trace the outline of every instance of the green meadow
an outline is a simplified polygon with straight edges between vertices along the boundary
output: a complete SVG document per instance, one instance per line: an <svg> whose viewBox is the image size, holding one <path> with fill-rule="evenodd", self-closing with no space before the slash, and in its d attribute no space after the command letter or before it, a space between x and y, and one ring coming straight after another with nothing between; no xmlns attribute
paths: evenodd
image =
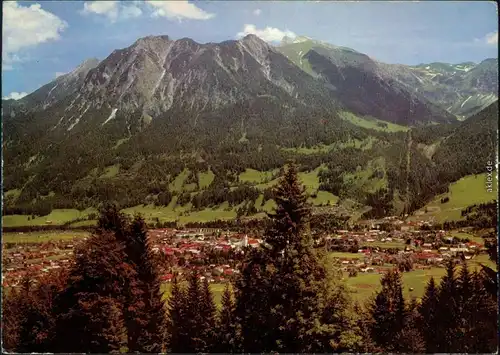
<svg viewBox="0 0 500 355"><path fill-rule="evenodd" d="M430 202L411 216L410 219L420 219L435 220L441 222L461 219L461 210L471 205L490 202L497 198L497 189L496 184L493 184L494 188L492 192L488 192L486 188L486 173L477 175L469 175L449 185L449 192L437 196ZM448 197L449 201L445 203L441 203L441 198Z"/></svg>

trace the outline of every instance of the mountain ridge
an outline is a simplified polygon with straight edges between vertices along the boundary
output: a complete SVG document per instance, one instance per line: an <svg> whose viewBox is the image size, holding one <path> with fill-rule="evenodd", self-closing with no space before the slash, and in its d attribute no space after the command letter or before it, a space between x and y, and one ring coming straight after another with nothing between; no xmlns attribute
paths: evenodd
<svg viewBox="0 0 500 355"><path fill-rule="evenodd" d="M390 196L398 196L407 188L405 167L400 166L401 154L406 154L406 130L419 126L436 131L458 123L456 118L409 88L421 78L410 68L380 64L364 54L348 48L319 44L301 37L288 54L252 34L241 39L202 44L187 38L173 40L168 36L150 36L139 39L127 47L113 51L101 61L91 60L32 93L16 104L9 100L10 112L2 106L4 121L4 191L16 191L16 198L8 200L7 207L27 211L35 205L87 208L112 199L123 206L163 202L166 193L175 197L174 206L189 206L194 209L219 205L230 195L232 204L249 202L261 193L263 205L270 197L266 184L250 185L239 178L248 170L277 171L289 160L296 160L304 172L314 173L317 180L311 193L344 197L352 194L359 203L366 203L366 193L377 193L378 189L385 188ZM411 192L410 205L417 207L449 182L449 176L439 176L433 161L413 148L415 171L426 171L411 177L414 186L438 186L427 191L417 188ZM202 187L200 177L204 174L213 175L213 181ZM399 123L394 132L382 121ZM309 46L307 53L300 53L300 46ZM57 92L57 84L69 90ZM182 181L180 189L176 181L183 176ZM440 124L426 128L431 123Z"/></svg>

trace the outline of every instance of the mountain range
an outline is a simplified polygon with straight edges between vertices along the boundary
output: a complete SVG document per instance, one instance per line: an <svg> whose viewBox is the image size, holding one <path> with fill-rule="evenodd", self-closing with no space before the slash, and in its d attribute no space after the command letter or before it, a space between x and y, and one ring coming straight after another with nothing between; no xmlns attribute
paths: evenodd
<svg viewBox="0 0 500 355"><path fill-rule="evenodd" d="M408 143L412 131L425 132L440 142L467 117L476 114L497 100L498 59L488 59L479 64L465 63L455 65L435 63L412 66L384 64L356 51L303 37L285 40L275 48L256 36L249 35L239 40L202 44L187 38L173 40L167 36L151 36L139 39L129 47L113 51L105 60L88 59L77 68L19 100L2 100L4 168L4 197L10 213L24 213L34 206L49 205L53 208L73 207L86 208L113 199L124 207L163 200L163 204L199 209L220 205L230 194L231 205L255 212L270 199L267 182L241 178L250 171L268 172L273 179L281 166L291 159L299 163L304 174L312 173L317 182L310 187L313 195L323 192L342 199L352 198L365 205L368 194L385 190L394 202L401 201L416 208L458 176L473 172L474 168L453 167L458 174L444 174L432 159ZM423 169L429 173L413 177L418 186L435 186L428 189L408 190L408 167L401 162L411 155L412 169ZM439 147L434 155L442 160L448 153L439 153ZM359 177L365 173L374 175L360 182ZM489 112L487 122L495 122ZM204 176L210 176L209 182L202 181Z"/></svg>

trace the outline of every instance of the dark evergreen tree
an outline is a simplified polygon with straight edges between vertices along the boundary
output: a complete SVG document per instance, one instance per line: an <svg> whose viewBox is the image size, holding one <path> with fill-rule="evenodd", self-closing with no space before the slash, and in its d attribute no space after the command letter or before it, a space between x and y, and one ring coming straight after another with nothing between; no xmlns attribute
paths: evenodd
<svg viewBox="0 0 500 355"><path fill-rule="evenodd" d="M253 352L273 351L288 352L311 352L334 351L335 328L324 323L329 319L325 315L329 297L330 275L320 256L314 248L308 225L310 210L304 188L299 181L296 168L292 163L285 172L274 192L275 200L277 204L276 212L269 215L273 224L268 230L265 237L267 248L250 252L247 256L240 276L236 283L236 312L242 331L244 351Z"/></svg>
<svg viewBox="0 0 500 355"><path fill-rule="evenodd" d="M474 272L471 278L472 283L473 295L469 302L469 306L472 311L471 316L471 320L472 326L468 335L469 336L468 349L470 353L494 353L498 348L498 306L497 299L492 297L484 282L484 274L480 272Z"/></svg>
<svg viewBox="0 0 500 355"><path fill-rule="evenodd" d="M215 352L220 353L232 353L237 352L239 348L239 344L235 318L235 307L229 285L228 283L224 290L221 300L221 307L217 323L217 344L215 348Z"/></svg>
<svg viewBox="0 0 500 355"><path fill-rule="evenodd" d="M427 284L426 289L419 307L419 314L420 312L419 322L421 331L425 344L426 351L429 353L436 353L438 348L438 343L441 341L438 337L438 332L437 328L438 324L436 318L438 314L438 289L433 278L431 278Z"/></svg>
<svg viewBox="0 0 500 355"><path fill-rule="evenodd" d="M436 338L439 339L437 346L437 352L453 352L457 347L457 341L456 334L459 323L458 318L460 314L458 300L458 288L455 271L455 266L453 260L450 260L447 264L446 273L441 280L438 298L438 305L436 315Z"/></svg>
<svg viewBox="0 0 500 355"><path fill-rule="evenodd" d="M124 262L126 258L123 244L118 241L113 233L108 232L94 235L76 250L75 264L70 271L69 276L68 286L63 292L59 293L54 301L56 318L55 331L56 336L53 347L54 352L94 352L105 353L118 350L126 344L125 326L123 322L123 303L124 285L129 285L135 276L135 271L130 265Z"/></svg>
<svg viewBox="0 0 500 355"><path fill-rule="evenodd" d="M171 290L168 302L167 332L168 346L168 350L172 353L181 353L186 352L187 344L190 340L189 335L189 331L186 320L187 306L187 296L185 291L180 284L179 276L175 274L171 284Z"/></svg>
<svg viewBox="0 0 500 355"><path fill-rule="evenodd" d="M115 232L119 240L124 236L128 223L128 219L124 214L120 212L116 204L107 204L100 210L100 216L98 220L97 228L100 233L108 231Z"/></svg>
<svg viewBox="0 0 500 355"><path fill-rule="evenodd" d="M31 276L28 274L22 278L19 288L13 288L6 292L2 292L2 345L3 349L12 352L16 352L22 348L26 348L26 346L22 344L20 333L24 331L23 323L26 324L30 308L30 304L32 301L31 297L34 287Z"/></svg>
<svg viewBox="0 0 500 355"><path fill-rule="evenodd" d="M274 284L276 269L269 257L269 253L265 250L259 248L248 251L240 274L235 283L235 292L236 304L235 311L238 328L241 329L243 351L253 353L259 353L276 349L275 339L277 339L277 335L279 324L277 318L276 312L272 307L271 299L271 294Z"/></svg>
<svg viewBox="0 0 500 355"><path fill-rule="evenodd" d="M310 216L310 207L307 201L307 196L305 193L305 187L298 181L297 168L294 164L290 164L273 192L274 198L277 205L275 213L267 214L273 221L271 228L267 231L265 240L272 246L272 250L276 252L281 252L288 244L293 243L299 244L301 236L305 229Z"/></svg>
<svg viewBox="0 0 500 355"><path fill-rule="evenodd" d="M188 281L186 305L185 317L183 320L189 330L189 340L186 346L185 352L194 353L206 351L209 346L210 339L205 338L204 320L203 307L203 291L200 285L198 272L194 271L189 276Z"/></svg>
<svg viewBox="0 0 500 355"><path fill-rule="evenodd" d="M216 339L216 307L214 302L212 293L207 279L205 278L201 286L201 294L200 313L202 317L202 338L205 339L205 347L200 351L205 352L212 352L214 348Z"/></svg>
<svg viewBox="0 0 500 355"><path fill-rule="evenodd" d="M405 321L403 328L396 334L393 341L397 344L396 347L398 352L403 353L425 353L425 342L423 338L419 327L420 323L420 316L418 310L418 304L415 298L412 298L407 305Z"/></svg>
<svg viewBox="0 0 500 355"><path fill-rule="evenodd" d="M52 272L38 280L37 285L27 288L23 286L21 290L21 297L23 297L22 318L18 325L19 329L19 343L17 348L17 352L27 353L30 352L50 352L52 341L55 336L55 319L53 309L54 298L66 287L67 278L67 274L66 270Z"/></svg>
<svg viewBox="0 0 500 355"><path fill-rule="evenodd" d="M126 246L125 250L129 263L135 270L136 279L125 291L126 304L124 314L126 320L129 351L146 352L164 352L165 316L165 311L160 288L160 282L155 262L156 258L151 250L151 246L147 236L147 227L142 217L136 216L126 231Z"/></svg>
<svg viewBox="0 0 500 355"><path fill-rule="evenodd" d="M390 270L381 278L382 289L376 296L371 306L371 312L373 319L373 323L371 333L374 341L385 351L391 352L398 351L401 344L396 343L394 340L405 325L407 313L402 291L402 282L400 273L395 270Z"/></svg>

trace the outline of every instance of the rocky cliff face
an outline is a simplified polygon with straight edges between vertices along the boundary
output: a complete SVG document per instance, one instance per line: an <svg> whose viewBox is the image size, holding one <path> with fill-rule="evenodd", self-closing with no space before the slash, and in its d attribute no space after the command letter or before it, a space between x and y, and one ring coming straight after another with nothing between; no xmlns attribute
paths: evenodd
<svg viewBox="0 0 500 355"><path fill-rule="evenodd" d="M139 111L148 116L154 118L172 109L194 112L213 111L241 102L249 101L265 96L279 100L290 100L297 104L309 104L334 101L332 94L307 75L293 66L285 57L256 36L249 35L240 40L218 43L200 44L190 39L171 40L168 36L148 37L140 39L128 48L116 50L94 68L89 70L79 90L75 94L65 110L75 116L76 111L80 115L89 110L107 109L111 112L131 113ZM62 119L61 125L66 126L73 124Z"/></svg>

